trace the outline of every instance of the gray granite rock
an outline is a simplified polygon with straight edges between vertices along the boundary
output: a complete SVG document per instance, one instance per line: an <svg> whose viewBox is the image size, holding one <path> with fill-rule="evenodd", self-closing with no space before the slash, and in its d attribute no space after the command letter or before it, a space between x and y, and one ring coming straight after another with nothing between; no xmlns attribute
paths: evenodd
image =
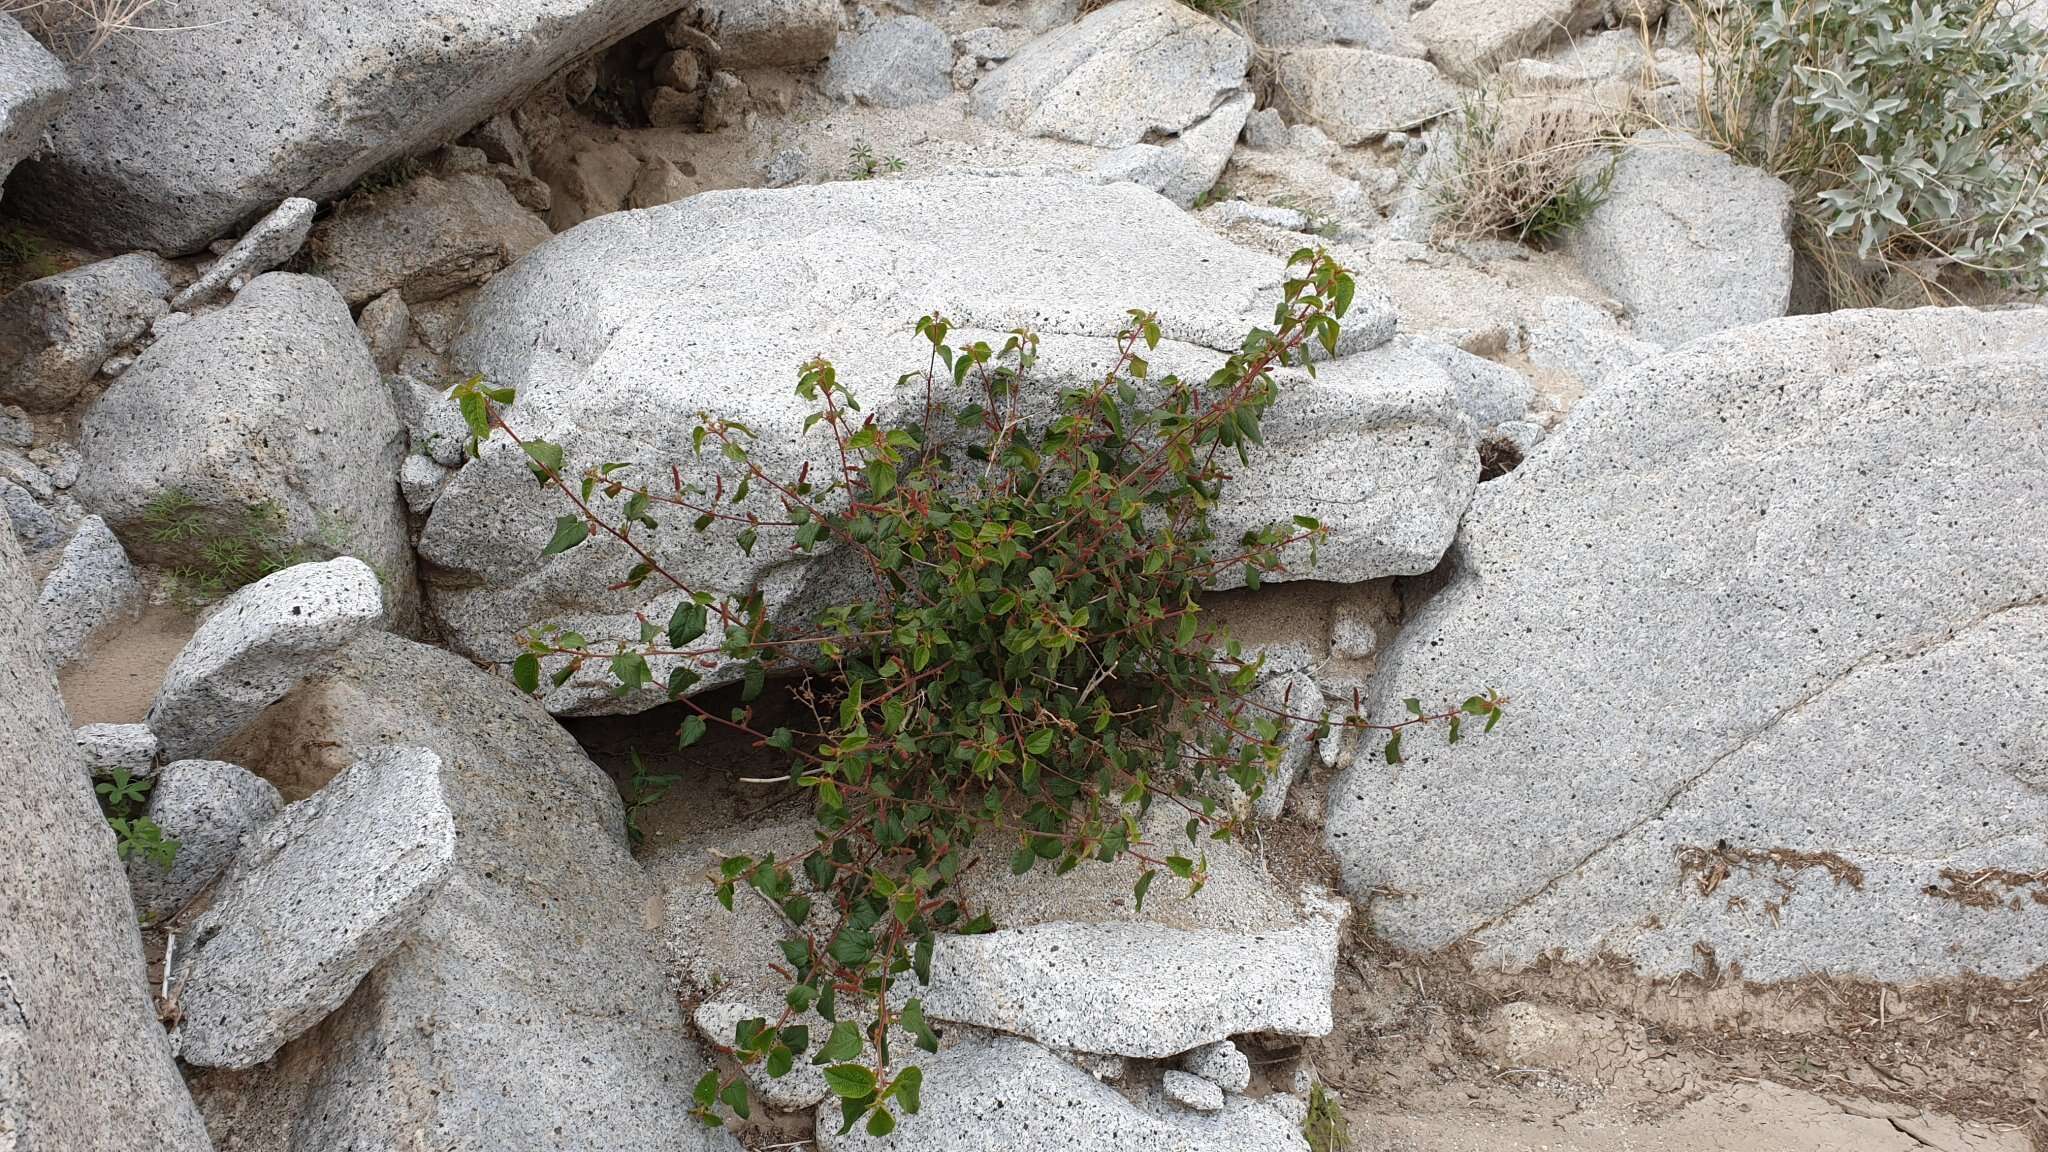
<svg viewBox="0 0 2048 1152"><path fill-rule="evenodd" d="M715 38L719 56L717 68L802 68L826 59L832 52L842 24L841 5L835 0L691 0L673 20L668 42L676 48L696 46L680 29L695 29Z"/></svg>
<svg viewBox="0 0 2048 1152"><path fill-rule="evenodd" d="M421 454L407 455L401 468L399 483L408 510L414 517L426 517L445 486L451 474L450 470L429 457Z"/></svg>
<svg viewBox="0 0 2048 1152"><path fill-rule="evenodd" d="M83 507L104 517L137 562L175 567L206 564L205 549L224 537L279 556L357 555L387 580L394 620L410 620L417 604L412 562L396 480L403 447L398 415L342 299L331 286L313 277L271 272L254 280L226 307L190 321L158 340L87 409L78 442L86 463L74 493ZM178 502L176 538L163 531L164 506Z"/></svg>
<svg viewBox="0 0 2048 1152"><path fill-rule="evenodd" d="M10 831L0 872L0 1131L16 1148L62 1150L104 1147L109 1138L167 1152L205 1152L212 1147L171 1054L150 999L141 939L112 837L94 797L35 625L29 569L9 534L0 533L0 762L6 765L7 785L0 789L0 824Z"/></svg>
<svg viewBox="0 0 2048 1152"><path fill-rule="evenodd" d="M1248 6L1249 26L1259 45L1275 48L1306 46L1343 45L1408 56L1421 55L1421 45L1389 23L1379 5L1365 0L1256 0Z"/></svg>
<svg viewBox="0 0 2048 1152"><path fill-rule="evenodd" d="M1448 548L1476 484L1475 441L1452 378L1427 357L1390 344L1319 365L1315 379L1294 381L1294 401L1277 403L1261 423L1267 449L1226 486L1210 520L1220 539L1239 539L1244 532L1303 514L1318 517L1330 531L1312 567L1304 548L1281 553L1291 570L1264 578L1268 583L1303 578L1351 583L1391 574L1418 574L1432 569ZM1221 573L1215 587L1239 587L1242 571Z"/></svg>
<svg viewBox="0 0 2048 1152"><path fill-rule="evenodd" d="M1177 135L1208 116L1222 101L1243 87L1250 55L1250 44L1238 33L1174 0L1117 0L1036 39L975 85L970 104L974 115L1028 135L1049 136L1106 148L1145 142L1154 135Z"/></svg>
<svg viewBox="0 0 2048 1152"><path fill-rule="evenodd" d="M207 301L233 284L279 267L296 255L308 237L318 205L302 197L291 197L284 200L254 225L224 254L195 281L172 298L172 308L183 310Z"/></svg>
<svg viewBox="0 0 2048 1152"><path fill-rule="evenodd" d="M284 805L276 787L235 764L206 760L182 760L163 766L149 792L147 815L178 845L169 869L138 853L129 856L127 871L137 911L145 922L159 922L174 916L228 867L246 836L277 815Z"/></svg>
<svg viewBox="0 0 2048 1152"><path fill-rule="evenodd" d="M509 416L521 430L563 444L571 459L679 465L708 481L716 465L689 450L698 411L715 410L761 430L763 466L792 473L826 444L800 435L805 406L791 394L789 365L823 352L879 419L910 419L908 402L887 390L916 352L904 333L907 319L939 306L965 327L996 334L1026 323L1044 334L1035 376L1045 392L1100 374L1134 302L1157 308L1163 329L1154 369L1209 373L1252 326L1268 322L1283 272L1279 259L1231 246L1155 195L1130 187L1029 178L846 182L778 191L710 192L664 208L594 222L546 244L484 288L454 349L458 368L519 392ZM1354 356L1324 368L1316 381L1289 373L1290 394L1267 418L1268 451L1226 493L1219 531L1304 513L1329 518L1336 534L1310 578L1348 580L1434 567L1476 480L1469 438L1448 381L1428 363L1394 372L1391 361ZM523 454L499 437L459 471L434 507L419 544L434 569L436 619L456 649L491 662L510 661L516 631L555 621L593 638L637 633L636 612L668 614L660 587L602 592L631 563L600 542L540 561L558 507L533 482ZM668 532L652 540L665 566L694 587L730 592L770 585L779 603L806 595L810 569L779 563L787 541L766 530L750 559L718 528L705 540ZM1341 353L1364 351L1391 337L1392 308L1366 284L1346 321ZM548 699L556 710L636 710L661 700L659 691L621 698L591 677L578 677ZM747 350L689 334L740 326ZM745 279L716 275L743 251L754 273ZM1067 242L1076 233L1104 238L1083 252ZM883 282L864 269L896 268Z"/></svg>
<svg viewBox="0 0 2048 1152"><path fill-rule="evenodd" d="M1209 1113L1222 1111L1225 1103L1224 1093L1221 1087L1211 1081L1182 1070L1168 1069L1162 1075L1162 1092L1168 1100L1197 1112Z"/></svg>
<svg viewBox="0 0 2048 1152"><path fill-rule="evenodd" d="M1783 316L1790 303L1793 275L1791 190L1780 179L1745 165L1683 133L1655 129L1632 137L1616 165L1606 198L1565 242L1590 279L1631 308L1637 337L1669 346L1718 331Z"/></svg>
<svg viewBox="0 0 2048 1152"><path fill-rule="evenodd" d="M1411 19L1410 29L1426 48L1430 60L1447 75L1466 84L1479 84L1502 64L1529 55L1554 40L1586 30L1592 21L1587 0L1521 0L1515 3L1502 3L1497 0L1437 0Z"/></svg>
<svg viewBox="0 0 2048 1152"><path fill-rule="evenodd" d="M57 547L65 542L65 533L62 523L46 504L38 499L30 490L11 480L0 478L0 505L4 507L12 532L22 550L31 554L43 552Z"/></svg>
<svg viewBox="0 0 2048 1152"><path fill-rule="evenodd" d="M36 606L49 656L61 667L80 658L100 634L140 615L144 590L118 539L98 516L89 516L79 524L57 563L43 581Z"/></svg>
<svg viewBox="0 0 2048 1152"><path fill-rule="evenodd" d="M136 777L149 777L156 773L159 760L160 745L154 733L144 724L116 723L96 723L77 727L72 736L88 773L95 777L110 775L116 767Z"/></svg>
<svg viewBox="0 0 2048 1152"><path fill-rule="evenodd" d="M147 332L152 321L169 311L164 299L172 293L165 263L149 253L132 253L29 282L0 299L0 399L36 411L59 411L75 402L108 358Z"/></svg>
<svg viewBox="0 0 2048 1152"><path fill-rule="evenodd" d="M1535 400L1534 382L1512 367L1475 355L1441 339L1424 336L1397 338L1408 347L1432 360L1450 376L1454 383L1460 405L1476 429L1487 430L1505 422L1520 420L1526 416Z"/></svg>
<svg viewBox="0 0 2048 1152"><path fill-rule="evenodd" d="M348 643L384 621L384 609L376 574L358 559L345 557L329 562L294 565L236 591L198 629L168 669L150 709L148 723L169 760L207 756Z"/></svg>
<svg viewBox="0 0 2048 1152"><path fill-rule="evenodd" d="M49 50L23 30L12 15L0 15L0 182L5 180L17 162L41 148L45 130L70 93L71 83L64 66Z"/></svg>
<svg viewBox="0 0 2048 1152"><path fill-rule="evenodd" d="M466 459L464 446L469 434L456 402L448 397L444 388L423 381L415 376L402 372L390 379L400 415L406 426L412 453L424 455L446 468L459 468Z"/></svg>
<svg viewBox="0 0 2048 1152"><path fill-rule="evenodd" d="M8 190L8 206L52 230L99 248L145 248L169 254L189 253L257 218L287 196L327 202L387 162L448 140L490 117L571 63L674 10L674 0L385 0L342 8L249 8L232 0L182 0L174 12L163 5L143 17L152 31L107 39L51 127L48 152L21 165Z"/></svg>
<svg viewBox="0 0 2048 1152"><path fill-rule="evenodd" d="M456 826L453 871L405 944L376 967L320 1028L286 1045L273 1061L241 1073L208 1073L194 1084L217 1139L225 1147L417 1148L424 1152L493 1152L507 1148L584 1148L623 1152L738 1152L736 1141L689 1118L689 1088L706 1069L656 956L661 914L646 876L628 855L619 790L546 713L500 680L444 651L378 632L358 640L332 669L303 684L246 736L247 765L269 778L334 770L391 744L427 747L442 759L438 787Z"/></svg>
<svg viewBox="0 0 2048 1152"><path fill-rule="evenodd" d="M1568 376L1590 391L1598 387L1609 377L1664 352L1664 346L1630 336L1605 310L1575 297L1545 297L1540 306L1540 321L1527 325L1524 341L1526 354L1535 368Z"/></svg>
<svg viewBox="0 0 2048 1152"><path fill-rule="evenodd" d="M900 1116L897 1130L886 1138L871 1137L860 1127L840 1135L839 1107L830 1101L818 1109L817 1138L821 1152L988 1152L995 1149L1028 1149L1063 1152L1103 1149L1170 1149L1176 1152L1308 1152L1309 1145L1283 1112L1242 1096L1226 1101L1221 1112L1204 1115L1162 1102L1156 1110L1135 1103L1073 1064L1035 1044L1012 1037L969 1038L933 1057L920 1054L922 1110L915 1116Z"/></svg>
<svg viewBox="0 0 2048 1152"><path fill-rule="evenodd" d="M1451 576L1383 651L1368 703L1374 714L1399 714L1404 696L1435 704L1492 688L1513 699L1497 730L1447 750L1438 738L1409 740L1399 773L1361 759L1333 785L1326 835L1354 894L1390 887L1408 895L1375 905L1375 927L1403 947L1436 948L1469 939L1481 959L1518 966L1548 955L1622 957L1655 976L1697 970L1702 952L1758 981L1827 973L1899 981L1972 973L2013 979L2035 969L2048 946L2048 907L1989 877L2036 874L2048 861L2048 810L2036 734L2048 709L2042 603L2048 596L2048 469L2014 465L2039 458L2038 415L2048 404L2048 312L1916 309L1779 320L1709 337L1606 381L1524 465L1479 493L1450 558Z"/></svg>
<svg viewBox="0 0 2048 1152"><path fill-rule="evenodd" d="M896 16L879 24L873 29L843 40L830 56L822 82L825 93L833 99L890 108L907 107L942 99L953 92L951 73L954 57L950 39L940 27L915 16Z"/></svg>
<svg viewBox="0 0 2048 1152"><path fill-rule="evenodd" d="M388 375L397 369L411 335L410 313L402 293L393 288L365 304L357 315L357 327L379 372Z"/></svg>
<svg viewBox="0 0 2048 1152"><path fill-rule="evenodd" d="M315 271L336 287L351 307L361 306L395 289L409 305L435 300L481 282L552 235L543 220L519 204L501 181L486 173L454 171L445 177L422 175L390 189L349 198L313 230L314 241L321 255Z"/></svg>
<svg viewBox="0 0 2048 1152"><path fill-rule="evenodd" d="M1459 108L1459 92L1425 61L1353 47L1294 48L1278 55L1275 75L1280 94L1274 98L1294 110L1296 119L1319 126L1340 145L1356 145L1391 132L1413 130Z"/></svg>
<svg viewBox="0 0 2048 1152"><path fill-rule="evenodd" d="M245 842L183 953L178 978L181 1016L173 1037L182 1060L198 1067L246 1068L270 1059L284 1043L306 1031L347 1000L360 981L413 936L434 897L452 876L457 832L442 782L443 760L427 748L399 747L367 755L312 796L292 805Z"/></svg>
<svg viewBox="0 0 2048 1152"><path fill-rule="evenodd" d="M1183 1054L1180 1061L1181 1068L1187 1072L1211 1082L1226 1092L1244 1092L1251 1082L1251 1066L1248 1056L1233 1042L1227 1039L1217 1041Z"/></svg>
<svg viewBox="0 0 2048 1152"><path fill-rule="evenodd" d="M1262 1032L1293 1036L1321 1036L1332 1028L1331 1003L1341 916L1334 908L1322 913L1282 929L1244 934L1210 929L1180 930L1147 923L1047 923L971 936L940 936L934 955L931 986L923 991L926 1016L1026 1036L1042 1043L1082 1051L1161 1059L1243 1032Z"/></svg>

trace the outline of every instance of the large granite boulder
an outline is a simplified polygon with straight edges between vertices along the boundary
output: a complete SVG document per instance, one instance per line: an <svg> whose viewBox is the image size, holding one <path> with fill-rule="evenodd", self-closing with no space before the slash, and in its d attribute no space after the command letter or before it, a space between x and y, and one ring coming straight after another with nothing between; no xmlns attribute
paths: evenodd
<svg viewBox="0 0 2048 1152"><path fill-rule="evenodd" d="M307 1152L339 1148L415 1148L425 1152L478 1152L508 1148L598 1148L622 1152L737 1152L737 1143L689 1118L690 1089L705 1069L658 959L659 903L626 847L623 808L616 788L557 724L509 686L448 652L379 632L356 640L333 668L303 683L246 736L236 755L293 797L328 783L305 775L361 762L393 748L425 749L441 760L433 790L454 822L453 863L402 944L365 976L339 1008L264 1064L243 1071L211 1070L193 1087L219 1146Z"/></svg>
<svg viewBox="0 0 2048 1152"><path fill-rule="evenodd" d="M168 330L87 409L78 442L86 461L73 493L86 508L102 516L138 562L205 570L217 562L217 549L230 544L276 563L341 555L357 556L377 571L395 621L411 621L418 609L412 559L397 482L405 435L390 391L380 379L341 296L322 279L272 272L250 282L229 306Z"/></svg>
<svg viewBox="0 0 2048 1152"><path fill-rule="evenodd" d="M1567 246L1591 280L1631 308L1636 337L1669 346L1715 332L1786 315L1793 285L1792 191L1781 179L1735 160L1685 133L1654 129L1633 136L1615 164L1606 197L1568 238Z"/></svg>
<svg viewBox="0 0 2048 1152"><path fill-rule="evenodd" d="M1513 473L1481 488L1448 563L1452 574L1383 652L1370 701L1380 715L1399 715L1405 696L1438 703L1491 687L1513 699L1498 729L1454 747L1415 737L1398 772L1376 759L1355 763L1333 788L1326 834L1353 894L1399 890L1375 907L1375 926L1403 945L1433 949L1469 939L1491 961L1520 965L1546 955L1625 957L1653 975L1695 970L1708 960L1761 981L1830 972L1901 981L1967 972L2019 978L2048 956L2048 798L2041 737L2048 720L2048 466L2041 416L2048 408L2048 310L1844 312L1772 322L1708 338L1609 378Z"/></svg>
<svg viewBox="0 0 2048 1152"><path fill-rule="evenodd" d="M71 732L33 617L33 584L11 534L0 532L0 760L6 764L6 783L0 787L0 821L10 832L0 840L0 1143L23 1149L84 1149L106 1146L109 1140L170 1152L205 1152L211 1147L151 1006L141 940L125 876Z"/></svg>
<svg viewBox="0 0 2048 1152"><path fill-rule="evenodd" d="M8 207L67 237L101 248L190 253L252 221L290 195L326 201L387 161L455 138L579 58L675 10L676 0L384 0L344 6L185 0L144 13L145 29L106 40L51 126L47 153L23 164L9 186Z"/></svg>
<svg viewBox="0 0 2048 1152"><path fill-rule="evenodd" d="M519 433L561 443L573 468L614 461L645 466L666 487L675 464L686 482L712 484L724 466L714 454L692 452L692 434L705 411L743 421L758 434L754 458L776 475L837 465L827 436L804 432L809 406L792 393L796 366L823 353L872 415L885 422L921 419L923 391L895 386L903 370L922 363L911 320L942 308L962 342L1031 326L1042 338L1030 402L1043 407L1060 388L1099 378L1116 356L1114 337L1133 306L1156 309L1163 329L1152 370L1207 375L1254 325L1269 323L1284 271L1280 259L1229 245L1153 194L1128 186L1017 178L839 183L799 189L708 193L674 205L593 221L544 245L483 289L453 350L459 369L519 393L508 417ZM1290 371L1253 465L1228 484L1215 523L1224 539L1300 512L1330 519L1334 533L1311 568L1304 548L1295 577L1353 581L1434 567L1477 480L1470 433L1448 375L1424 357L1382 345L1392 333L1392 310L1367 284L1346 320L1343 355L1313 379ZM512 660L520 630L554 623L596 641L639 637L638 613L665 622L683 593L668 583L612 590L634 559L606 538L544 560L540 555L566 502L535 483L523 452L500 435L457 473L437 501L419 541L442 634L457 649L488 663ZM666 570L695 592L764 592L772 611L826 591L819 565L790 558L791 529L764 526L750 556L734 545L739 525L721 524L699 538L683 519L643 540ZM663 699L657 688L619 699L594 668L555 692L548 705L561 712L639 710ZM743 506L780 521L782 512L757 490Z"/></svg>

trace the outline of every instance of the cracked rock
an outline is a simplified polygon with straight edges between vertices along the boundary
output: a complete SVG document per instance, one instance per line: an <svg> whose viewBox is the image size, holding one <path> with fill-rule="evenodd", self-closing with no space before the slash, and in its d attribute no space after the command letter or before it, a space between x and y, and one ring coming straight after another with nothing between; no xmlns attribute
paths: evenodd
<svg viewBox="0 0 2048 1152"><path fill-rule="evenodd" d="M1654 976L1697 970L1702 948L1754 981L1824 972L1900 982L1969 972L2015 979L2035 969L2048 946L2048 906L1996 877L2026 877L2048 865L2048 802L2037 737L2048 702L2048 469L2014 463L2039 460L2039 419L2048 404L2048 310L1859 311L1781 320L1710 336L1609 378L1520 470L1480 489L1450 557L1451 576L1382 652L1366 712L1398 715L1407 696L1438 704L1490 687L1512 699L1500 726L1452 747L1417 734L1397 775L1357 762L1332 787L1327 839L1354 894L1397 888L1406 897L1376 905L1375 926L1400 946L1433 949L1470 937L1490 962L1620 955Z"/></svg>

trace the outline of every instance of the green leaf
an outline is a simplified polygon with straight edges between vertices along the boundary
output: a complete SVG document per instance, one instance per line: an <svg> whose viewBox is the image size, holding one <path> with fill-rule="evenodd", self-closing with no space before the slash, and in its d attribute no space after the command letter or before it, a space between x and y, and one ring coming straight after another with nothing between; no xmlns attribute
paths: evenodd
<svg viewBox="0 0 2048 1152"><path fill-rule="evenodd" d="M855 1059L861 1054L863 1043L859 1027L851 1021L842 1020L835 1023L825 1043L813 1058L812 1063L816 1065L836 1064Z"/></svg>
<svg viewBox="0 0 2048 1152"><path fill-rule="evenodd" d="M1168 869L1176 876L1183 879L1192 878L1194 862L1187 858L1176 855L1166 858L1165 863Z"/></svg>
<svg viewBox="0 0 2048 1152"><path fill-rule="evenodd" d="M693 1091L693 1102L701 1108L710 1108L718 1098L720 1074L714 1069L705 1073L696 1084Z"/></svg>
<svg viewBox="0 0 2048 1152"><path fill-rule="evenodd" d="M1385 760L1392 765L1398 765L1402 763L1401 745L1403 733L1395 732L1389 739L1385 749Z"/></svg>
<svg viewBox="0 0 2048 1152"><path fill-rule="evenodd" d="M554 533L543 550L542 557L552 556L566 551L579 545L587 538L589 531L588 523L579 516L563 515L556 518Z"/></svg>
<svg viewBox="0 0 2048 1152"><path fill-rule="evenodd" d="M794 1055L788 1047L779 1044L770 1051L765 1061L765 1072L772 1078L780 1078L786 1075L793 1069Z"/></svg>
<svg viewBox="0 0 2048 1152"><path fill-rule="evenodd" d="M1149 869L1142 873L1134 886L1134 895L1135 909L1141 913L1146 895L1157 873Z"/></svg>
<svg viewBox="0 0 2048 1152"><path fill-rule="evenodd" d="M705 632L708 621L708 613L705 607L686 599L675 608L665 631L671 648L680 648L701 637Z"/></svg>
<svg viewBox="0 0 2048 1152"><path fill-rule="evenodd" d="M551 476L560 477L564 466L564 450L558 445L542 439L533 439L522 442L523 449L533 462L533 470L537 478L544 481Z"/></svg>
<svg viewBox="0 0 2048 1152"><path fill-rule="evenodd" d="M886 1108L877 1106L869 1117L865 1130L871 1136L879 1138L889 1135L897 1127L894 1118Z"/></svg>
<svg viewBox="0 0 2048 1152"><path fill-rule="evenodd" d="M721 1095L721 1099L733 1112L737 1117L743 1120L749 1119L751 1114L748 1089L743 1078L738 1078L729 1084Z"/></svg>
<svg viewBox="0 0 2048 1152"><path fill-rule="evenodd" d="M900 1103L905 1113L915 1115L921 1110L921 1097L922 1073L918 1066L913 1065L904 1068L899 1072L891 1086L891 1093Z"/></svg>
<svg viewBox="0 0 2048 1152"><path fill-rule="evenodd" d="M1025 750L1033 755L1042 755L1051 748L1054 738L1054 733L1049 729L1041 729L1031 733L1025 740Z"/></svg>
<svg viewBox="0 0 2048 1152"><path fill-rule="evenodd" d="M461 395L458 400L459 409L467 427L472 435L480 439L487 439L491 432L488 413L488 401L481 393L469 392Z"/></svg>
<svg viewBox="0 0 2048 1152"><path fill-rule="evenodd" d="M706 719L701 715L694 714L685 718L680 727L678 738L678 749L687 748L693 745L705 735L707 728Z"/></svg>
<svg viewBox="0 0 2048 1152"><path fill-rule="evenodd" d="M530 695L538 691L540 667L538 657L531 653L524 653L515 658L513 665L513 681L520 691Z"/></svg>
<svg viewBox="0 0 2048 1152"><path fill-rule="evenodd" d="M829 1088L836 1096L846 1099L855 1099L872 1096L876 1086L874 1074L870 1069L857 1064L841 1063L827 1067L824 1071L824 1077Z"/></svg>

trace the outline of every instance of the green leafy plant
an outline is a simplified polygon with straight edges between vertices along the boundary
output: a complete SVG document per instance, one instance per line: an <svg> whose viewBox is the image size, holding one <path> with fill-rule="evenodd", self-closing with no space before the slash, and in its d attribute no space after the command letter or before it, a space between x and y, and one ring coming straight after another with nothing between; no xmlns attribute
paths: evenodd
<svg viewBox="0 0 2048 1152"><path fill-rule="evenodd" d="M1345 1152L1352 1146L1347 1121L1337 1096L1326 1091L1319 1082L1311 1086L1307 1114L1302 1126L1303 1137L1314 1152Z"/></svg>
<svg viewBox="0 0 2048 1152"><path fill-rule="evenodd" d="M1720 6L1686 0L1699 30L1695 42L1710 78L1699 108L1704 135L1737 158L1776 174L1793 188L1798 216L1797 243L1821 274L1836 306L1947 301L1962 282L1977 278L2008 289L2036 293L2048 287L2048 100L2048 31L2018 17L2010 0L1749 0Z"/></svg>
<svg viewBox="0 0 2048 1152"><path fill-rule="evenodd" d="M1008 860L1011 871L1068 873L1086 861L1135 860L1137 907L1161 872L1199 890L1207 877L1206 840L1235 836L1282 752L1282 726L1296 721L1324 736L1334 723L1383 732L1390 763L1408 727L1497 722L1504 700L1484 695L1384 724L1320 710L1294 717L1254 700L1263 662L1205 620L1202 590L1228 571L1254 589L1294 558L1312 561L1327 529L1307 515L1218 540L1209 521L1233 468L1248 463L1288 369L1314 371L1313 354L1333 355L1355 285L1326 253L1297 252L1270 327L1257 327L1211 376L1196 381L1150 371L1161 328L1155 315L1133 310L1104 375L1048 396L1029 391L1039 343L1030 331L956 345L947 319L928 314L913 325L925 365L895 381L906 406L889 420L868 412L823 358L801 366L795 393L811 407L803 429L829 437L834 467L781 476L755 458L755 431L733 420L702 416L691 467L569 462L561 445L520 436L504 416L513 394L475 379L454 390L474 439L501 434L522 447L536 480L568 501L543 555L603 540L634 558L619 587L659 584L682 595L666 624L644 621L637 643L594 644L578 634L543 628L525 636L511 674L528 693L595 663L626 693L652 683L651 658L677 661L665 687L692 710L678 734L686 747L717 723L789 756L793 781L814 799L815 844L793 857L726 855L708 878L727 907L746 889L778 909L788 928L779 969L791 983L781 1013L739 1023L728 1055L780 1077L807 1055L841 1101L843 1125L883 1136L920 1107L921 1072L891 1052L892 1036L934 1052L939 1042L919 999L891 996L901 981L927 982L937 934L988 932L995 921L959 891L960 874L984 853ZM721 596L691 586L656 558L657 513L730 532L743 553L772 547L800 557L835 552L863 572L863 595L779 628L758 592ZM695 1087L696 1113L708 1123L750 1111L744 1079L714 1070ZM753 707L770 674L794 677L807 723L757 725ZM714 713L692 695L705 662L740 666L740 705ZM1160 804L1173 813L1175 844L1147 840L1139 821ZM810 1013L830 1026L812 1037Z"/></svg>
<svg viewBox="0 0 2048 1152"><path fill-rule="evenodd" d="M1425 178L1439 234L1455 241L1501 236L1536 245L1553 245L1581 224L1606 199L1612 178L1614 151L1625 139L1633 120L1633 109L1613 107L1591 101L1561 100L1548 93L1522 94L1498 84L1467 100Z"/></svg>
<svg viewBox="0 0 2048 1152"><path fill-rule="evenodd" d="M171 488L156 496L142 511L142 530L150 542L184 556L187 561L170 569L171 587L176 598L191 605L208 603L262 577L312 557L309 552L286 543L284 513L274 502L243 508L224 526L216 515L180 489Z"/></svg>
<svg viewBox="0 0 2048 1152"><path fill-rule="evenodd" d="M125 768L115 768L104 778L96 781L95 790L103 815L117 836L117 855L124 861L139 853L166 871L170 868L177 852L179 842L164 837L162 830L151 818L141 813L153 781L149 778L132 776Z"/></svg>
<svg viewBox="0 0 2048 1152"><path fill-rule="evenodd" d="M637 750L631 750L629 756L633 769L626 796L625 821L630 843L636 847L643 842L645 835L638 823L638 816L644 810L664 800L680 777L673 774L655 774L648 771Z"/></svg>
<svg viewBox="0 0 2048 1152"><path fill-rule="evenodd" d="M896 174L905 170L906 164L898 155L878 155L870 145L863 141L852 146L847 174L849 180L868 180L883 174Z"/></svg>

